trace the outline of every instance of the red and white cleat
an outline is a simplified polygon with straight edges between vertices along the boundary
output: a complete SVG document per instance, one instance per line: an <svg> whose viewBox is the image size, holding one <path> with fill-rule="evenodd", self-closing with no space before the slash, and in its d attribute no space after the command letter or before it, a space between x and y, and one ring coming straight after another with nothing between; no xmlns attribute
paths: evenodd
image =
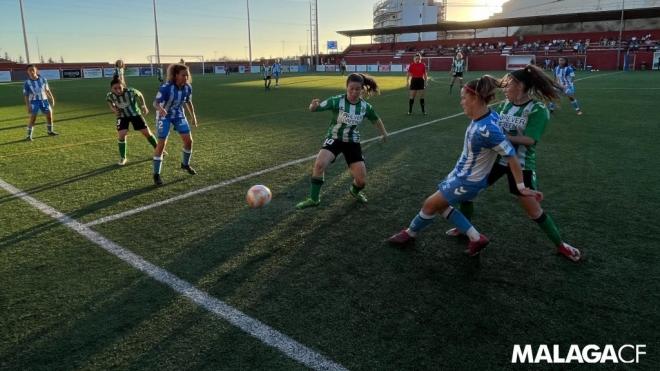
<svg viewBox="0 0 660 371"><path fill-rule="evenodd" d="M406 245L410 243L414 243L415 238L410 235L405 228L399 232L393 236L389 237L387 241L391 244L398 245Z"/></svg>
<svg viewBox="0 0 660 371"><path fill-rule="evenodd" d="M489 240L485 235L481 234L479 240L475 241L471 241L468 243L468 247L466 251L466 252L469 256L473 257L479 254L481 250L482 250L487 247L490 241Z"/></svg>
<svg viewBox="0 0 660 371"><path fill-rule="evenodd" d="M445 232L445 235L452 237L456 237L463 236L465 235L457 229L459 228L451 228Z"/></svg>
<svg viewBox="0 0 660 371"><path fill-rule="evenodd" d="M574 262L579 262L582 258L580 251L576 248L564 242L562 242L562 243L557 249L557 253L561 255Z"/></svg>

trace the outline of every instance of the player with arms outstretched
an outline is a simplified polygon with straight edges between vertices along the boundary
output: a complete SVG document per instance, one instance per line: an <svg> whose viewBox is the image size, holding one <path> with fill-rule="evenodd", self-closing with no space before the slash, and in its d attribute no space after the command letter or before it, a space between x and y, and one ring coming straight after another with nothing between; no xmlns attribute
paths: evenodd
<svg viewBox="0 0 660 371"><path fill-rule="evenodd" d="M366 168L361 148L359 126L365 118L375 124L382 137L383 142L387 137L387 132L381 119L376 113L370 103L363 99L363 95L373 95L379 92L378 85L372 77L362 74L354 73L348 76L346 84L346 93L329 98L321 102L319 99L313 99L309 107L310 112L332 111L333 117L322 147L316 158L312 173L309 198L297 204L296 208L301 209L320 205L320 191L324 181L324 173L329 164L334 161L339 154L343 154L354 181L349 190L350 194L363 204L368 202L363 190L366 184Z"/></svg>
<svg viewBox="0 0 660 371"><path fill-rule="evenodd" d="M120 158L118 165L122 166L126 164L127 160L127 146L126 137L128 132L129 124L133 124L133 129L141 132L154 149L157 145L157 141L155 137L151 132L144 119L143 115L149 112L146 106L144 98L142 94L139 90L126 86L117 76L111 82L111 91L106 96L106 100L110 109L117 115L117 123L118 143Z"/></svg>

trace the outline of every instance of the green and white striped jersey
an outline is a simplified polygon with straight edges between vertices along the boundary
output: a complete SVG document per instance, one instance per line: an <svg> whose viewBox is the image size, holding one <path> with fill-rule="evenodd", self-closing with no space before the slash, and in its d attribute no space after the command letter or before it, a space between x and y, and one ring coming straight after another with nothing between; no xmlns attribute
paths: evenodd
<svg viewBox="0 0 660 371"><path fill-rule="evenodd" d="M498 123L506 134L513 136L520 135L526 136L535 140L535 143L529 146L519 145L515 145L518 159L525 170L536 170L536 144L540 139L544 132L550 118L550 114L544 103L532 100L522 105L516 105L507 100L497 108L500 116ZM501 158L500 163L506 166L506 162Z"/></svg>
<svg viewBox="0 0 660 371"><path fill-rule="evenodd" d="M106 96L106 101L108 102L118 109L120 117L131 117L138 116L142 114L140 107L140 101L138 101L138 97L144 100L142 93L136 89L127 86L119 96L110 91Z"/></svg>
<svg viewBox="0 0 660 371"><path fill-rule="evenodd" d="M465 70L465 59L462 59L454 58L452 64L451 72L457 73L464 72Z"/></svg>
<svg viewBox="0 0 660 371"><path fill-rule="evenodd" d="M362 99L356 104L351 104L347 99L346 94L342 94L327 99L321 102L316 112L332 110L334 115L327 133L326 138L348 142L360 143L360 133L358 127L362 122L366 118L373 122L377 121L379 117L374 110L371 104Z"/></svg>

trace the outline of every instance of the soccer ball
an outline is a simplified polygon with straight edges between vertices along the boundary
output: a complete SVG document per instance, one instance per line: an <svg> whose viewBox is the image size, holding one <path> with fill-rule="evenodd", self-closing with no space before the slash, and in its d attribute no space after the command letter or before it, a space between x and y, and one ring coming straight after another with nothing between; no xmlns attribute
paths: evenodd
<svg viewBox="0 0 660 371"><path fill-rule="evenodd" d="M250 208L259 208L267 205L271 200L272 196L271 192L269 188L263 185L253 185L248 191L246 195L246 199L247 203Z"/></svg>

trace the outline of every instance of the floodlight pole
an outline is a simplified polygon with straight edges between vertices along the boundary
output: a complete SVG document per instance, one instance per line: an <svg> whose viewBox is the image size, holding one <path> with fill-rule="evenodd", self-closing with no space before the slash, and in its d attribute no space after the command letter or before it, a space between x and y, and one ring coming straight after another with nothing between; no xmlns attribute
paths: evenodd
<svg viewBox="0 0 660 371"><path fill-rule="evenodd" d="M617 50L617 54L616 69L619 70L620 64L621 45L622 39L622 35L624 24L624 16L625 4L625 0L622 0L621 13L620 25L618 43Z"/></svg>
<svg viewBox="0 0 660 371"><path fill-rule="evenodd" d="M252 57L251 36L251 30L250 17L250 13L249 0L246 0L247 12L248 33L248 37L249 63L250 71L252 67Z"/></svg>
<svg viewBox="0 0 660 371"><path fill-rule="evenodd" d="M23 6L23 0L19 0L20 10L21 13L22 29L24 40L25 51L27 64L30 64L30 58L28 44L26 31L24 15Z"/></svg>
<svg viewBox="0 0 660 371"><path fill-rule="evenodd" d="M155 46L156 56L158 67L159 68L160 68L161 62L160 58L159 41L158 26L157 19L156 0L153 0L153 11L154 17L155 39Z"/></svg>

